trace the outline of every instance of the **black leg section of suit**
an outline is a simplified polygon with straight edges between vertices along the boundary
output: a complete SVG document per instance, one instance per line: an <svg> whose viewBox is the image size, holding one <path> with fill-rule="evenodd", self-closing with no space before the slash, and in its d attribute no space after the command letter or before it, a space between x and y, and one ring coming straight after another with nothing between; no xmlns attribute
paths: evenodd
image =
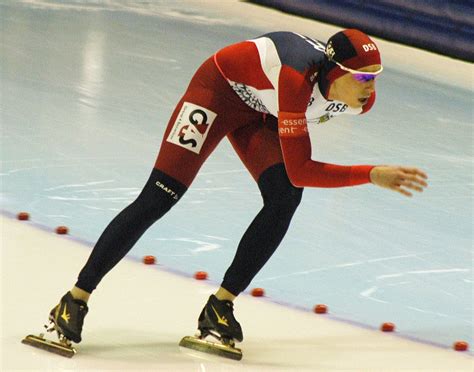
<svg viewBox="0 0 474 372"><path fill-rule="evenodd" d="M175 205L187 190L186 186L157 169L153 170L147 182L137 199L114 218L104 231L95 246L86 264L80 273L76 286L90 293L94 290L101 280L130 250L147 229L151 226Z"/></svg>
<svg viewBox="0 0 474 372"><path fill-rule="evenodd" d="M232 263L225 275L222 287L235 295L245 290L255 276L276 250L286 233L292 218L301 200L303 189L294 187L289 180L283 164L277 164L264 171L257 182L263 198L264 206L243 235Z"/></svg>

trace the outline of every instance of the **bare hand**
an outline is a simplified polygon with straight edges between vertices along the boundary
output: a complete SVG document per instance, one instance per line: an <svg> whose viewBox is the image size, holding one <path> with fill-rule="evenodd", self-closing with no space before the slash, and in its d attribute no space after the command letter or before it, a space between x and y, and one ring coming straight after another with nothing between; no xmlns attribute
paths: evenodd
<svg viewBox="0 0 474 372"><path fill-rule="evenodd" d="M413 194L407 190L413 190L421 193L428 184L424 181L429 177L422 171L413 167L391 166L375 166L370 173L370 178L372 183L378 186L396 191L406 196L411 197Z"/></svg>

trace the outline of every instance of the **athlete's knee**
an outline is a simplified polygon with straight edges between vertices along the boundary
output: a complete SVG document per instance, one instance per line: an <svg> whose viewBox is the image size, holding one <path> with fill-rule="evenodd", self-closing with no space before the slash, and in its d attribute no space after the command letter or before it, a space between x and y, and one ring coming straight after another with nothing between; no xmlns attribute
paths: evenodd
<svg viewBox="0 0 474 372"><path fill-rule="evenodd" d="M290 184L284 187L279 187L278 191L273 193L268 194L264 196L264 206L269 207L276 211L278 213L288 213L292 215L296 210L300 203L301 202L303 189L297 188Z"/></svg>
<svg viewBox="0 0 474 372"><path fill-rule="evenodd" d="M303 188L298 188L292 185L288 177L283 164L277 164L264 171L260 177L258 183L264 202L264 207L269 207L276 210L276 211L294 213L301 201L303 192Z"/></svg>
<svg viewBox="0 0 474 372"><path fill-rule="evenodd" d="M280 205L284 208L288 210L295 211L301 202L302 198L303 189L294 187L293 185L290 185L282 191L273 202Z"/></svg>
<svg viewBox="0 0 474 372"><path fill-rule="evenodd" d="M143 214L155 219L159 218L171 209L181 198L187 190L186 186L163 172L155 168L152 172L148 180L143 189L137 198L133 203L140 208Z"/></svg>

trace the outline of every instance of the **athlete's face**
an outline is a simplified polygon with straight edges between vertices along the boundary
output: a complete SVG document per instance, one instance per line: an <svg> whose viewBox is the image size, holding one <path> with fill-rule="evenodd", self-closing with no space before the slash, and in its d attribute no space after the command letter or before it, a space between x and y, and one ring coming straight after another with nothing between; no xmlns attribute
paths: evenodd
<svg viewBox="0 0 474 372"><path fill-rule="evenodd" d="M375 79L368 81L359 81L350 73L346 73L333 82L330 88L329 95L329 99L341 101L354 108L359 108L366 104L370 96L375 90ZM381 66L377 64L368 66L357 70L363 72L375 72L380 70Z"/></svg>

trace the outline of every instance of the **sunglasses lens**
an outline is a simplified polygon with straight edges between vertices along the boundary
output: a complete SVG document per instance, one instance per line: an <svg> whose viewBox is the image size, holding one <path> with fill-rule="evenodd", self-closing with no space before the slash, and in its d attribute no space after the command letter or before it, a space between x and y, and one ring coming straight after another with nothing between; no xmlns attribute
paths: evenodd
<svg viewBox="0 0 474 372"><path fill-rule="evenodd" d="M360 82L367 82L371 81L375 79L376 75L368 74L353 74L354 79Z"/></svg>

